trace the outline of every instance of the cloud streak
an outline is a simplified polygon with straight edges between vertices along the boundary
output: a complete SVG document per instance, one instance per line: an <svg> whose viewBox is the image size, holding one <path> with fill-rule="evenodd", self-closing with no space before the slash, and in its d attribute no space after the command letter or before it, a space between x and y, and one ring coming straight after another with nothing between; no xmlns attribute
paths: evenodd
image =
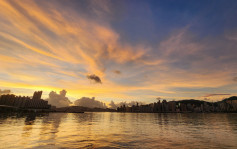
<svg viewBox="0 0 237 149"><path fill-rule="evenodd" d="M206 97L219 96L228 96L226 95L230 96L232 94L208 94L202 97Z"/></svg>
<svg viewBox="0 0 237 149"><path fill-rule="evenodd" d="M141 91L145 100L159 96L172 98L178 96L183 96L187 91L174 90L177 88L190 88L194 90L197 88L215 88L220 90L224 88L227 93L235 94L232 90L236 81L236 71L237 62L235 57L237 45L236 42L236 28L224 28L225 33L212 34L204 36L210 29L201 31L204 35L200 35L199 31L193 30L196 26L201 26L206 24L196 24L188 21L179 26L171 25L164 26L154 23L161 22L153 19L168 18L164 16L159 18L159 15L145 14L152 17L148 24L142 23L148 21L141 21L141 24L133 24L138 20L133 20L134 16L129 13L130 5L124 5L123 1L119 2L102 1L98 3L94 1L84 1L76 2L72 1L66 4L60 1L36 1L32 0L27 2L14 0L10 1L4 0L0 0L0 53L1 65L0 80L2 87L11 87L26 89L39 89L43 88L49 92L51 88L59 91L60 88L66 88L68 97L74 96L75 98L86 97L96 97L107 102L114 98L120 101L129 98L137 101L140 97L136 91ZM151 29L149 32L160 33L159 38L149 34L149 38L142 33L137 26L145 27ZM142 16L144 12L151 12L148 2L144 2L147 7L141 7L135 11ZM198 94L193 91L189 91L191 97L200 97L207 92L200 89ZM127 26L120 25L124 20L128 20ZM90 81L97 83L103 83L103 85L92 85ZM192 16L193 20L201 16ZM168 31L162 36L162 30ZM151 28L155 26L161 26L158 28ZM131 33L133 37L126 35ZM134 36L133 33L139 33ZM138 37L143 40L137 40ZM159 14L167 14L162 12ZM199 21L203 23L207 21Z"/></svg>
<svg viewBox="0 0 237 149"><path fill-rule="evenodd" d="M237 83L237 77L235 77L234 76L233 81L236 81Z"/></svg>
<svg viewBox="0 0 237 149"><path fill-rule="evenodd" d="M120 75L121 73L121 71L117 70L112 71L116 74Z"/></svg>

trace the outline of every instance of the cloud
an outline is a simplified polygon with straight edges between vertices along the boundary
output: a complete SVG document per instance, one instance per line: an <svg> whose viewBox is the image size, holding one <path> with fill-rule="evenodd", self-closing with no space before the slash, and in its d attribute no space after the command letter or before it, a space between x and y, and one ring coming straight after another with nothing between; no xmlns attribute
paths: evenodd
<svg viewBox="0 0 237 149"><path fill-rule="evenodd" d="M219 96L232 95L230 94L208 94L202 97L206 97L217 96Z"/></svg>
<svg viewBox="0 0 237 149"><path fill-rule="evenodd" d="M117 107L117 105L113 102L115 101L111 101L109 105L110 108L112 109L116 109Z"/></svg>
<svg viewBox="0 0 237 149"><path fill-rule="evenodd" d="M236 81L237 83L237 77L235 77L234 76L233 81Z"/></svg>
<svg viewBox="0 0 237 149"><path fill-rule="evenodd" d="M11 93L11 90L1 90L0 88L0 95L9 94Z"/></svg>
<svg viewBox="0 0 237 149"><path fill-rule="evenodd" d="M92 75L87 75L87 78L90 80L92 80L96 83L102 83L101 79L97 76L94 74L90 74Z"/></svg>
<svg viewBox="0 0 237 149"><path fill-rule="evenodd" d="M158 101L162 99L161 97L158 97L156 98Z"/></svg>
<svg viewBox="0 0 237 149"><path fill-rule="evenodd" d="M233 79L232 75L235 70L237 65L235 56L237 51L236 33L231 30L225 35L226 39L219 33L213 36L206 36L196 37L196 31L192 32L192 27L181 29L177 26L175 30L171 29L164 37L151 39L149 43L126 40L123 35L123 27L119 29L115 26L113 20L118 20L122 19L111 15L115 9L111 6L110 1L90 1L70 2L66 4L60 1L29 1L26 3L23 1L8 1L2 0L0 3L0 56L1 62L0 83L3 87L32 88L47 88L48 92L65 88L76 96L77 95L90 97L95 96L102 99L106 93L110 99L116 97L121 99L129 93L136 93L135 90L142 89L145 95L150 91L161 91L166 93L166 96L170 96L174 97L173 93L176 92L179 97L182 93L171 88L180 87L192 88L199 87L221 87L233 83ZM99 85L91 87L85 76L92 72L97 76L87 78L98 83L103 82L103 86ZM114 13L121 17L124 17L119 4L119 11ZM130 97L134 100L138 100L141 95L134 94ZM124 74L119 77L106 74L107 72L118 74ZM224 90L229 93L235 93L230 91L232 88L228 87ZM207 91L202 90L198 96L204 95ZM115 72L112 71L119 68L119 71ZM149 97L144 95L144 100ZM105 69L109 71L102 71Z"/></svg>
<svg viewBox="0 0 237 149"><path fill-rule="evenodd" d="M212 100L210 98L206 98L202 99L205 101Z"/></svg>
<svg viewBox="0 0 237 149"><path fill-rule="evenodd" d="M92 108L106 108L108 107L104 104L106 103L100 102L102 101L95 100L95 97L90 98L88 97L83 97L79 99L74 102L74 105L79 106L87 107Z"/></svg>
<svg viewBox="0 0 237 149"><path fill-rule="evenodd" d="M47 99L49 104L50 104L57 107L64 107L68 106L72 103L66 96L67 91L66 90L62 90L62 92L61 90L59 94L55 93L57 92L51 91L49 94L49 98Z"/></svg>
<svg viewBox="0 0 237 149"><path fill-rule="evenodd" d="M121 71L117 70L112 71L116 74L121 74Z"/></svg>

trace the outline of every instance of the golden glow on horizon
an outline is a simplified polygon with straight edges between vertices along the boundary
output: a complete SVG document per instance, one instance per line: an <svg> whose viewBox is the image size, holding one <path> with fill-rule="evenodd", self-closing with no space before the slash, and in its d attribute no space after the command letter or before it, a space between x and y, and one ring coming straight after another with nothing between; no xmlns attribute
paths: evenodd
<svg viewBox="0 0 237 149"><path fill-rule="evenodd" d="M186 27L172 34L155 47L161 50L154 50L153 54L151 46L140 43L134 44L127 42L122 42L120 35L110 24L109 21L100 22L81 15L76 11L72 9L64 8L60 5L45 1L40 4L33 1L8 1L2 0L0 3L0 19L2 19L0 23L0 52L1 66L0 83L1 87L10 89L15 88L42 90L49 92L53 90L58 91L65 88L68 92L68 96L79 98L83 96L96 97L103 101L103 98L120 99L130 98L134 100L144 98L156 98L157 96L167 98L178 98L182 97L186 98L201 98L207 92L176 91L175 88L203 88L207 87L212 88L224 87L236 83L232 80L234 72L218 70L214 69L209 72L205 72L209 68L200 69L208 63L215 63L213 59L203 56L203 60L195 62L192 66L199 69L193 72L189 70L172 67L169 65L176 60L171 58L172 54L183 54L183 56L197 55L205 46L194 42L188 42L187 36L191 36ZM92 84L86 77L87 74L95 74L101 78L103 84ZM113 70L120 70L122 74L115 74ZM142 92L145 95L134 95L138 92ZM105 11L110 14L110 9ZM184 93L188 94L184 97Z"/></svg>

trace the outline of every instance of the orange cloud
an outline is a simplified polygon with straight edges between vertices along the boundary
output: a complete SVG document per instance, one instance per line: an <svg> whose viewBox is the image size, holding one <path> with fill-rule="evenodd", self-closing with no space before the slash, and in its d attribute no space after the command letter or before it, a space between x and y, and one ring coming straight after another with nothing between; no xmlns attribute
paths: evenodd
<svg viewBox="0 0 237 149"><path fill-rule="evenodd" d="M36 2L34 1L20 1L14 0L12 1L0 0L0 41L1 45L0 50L1 68L4 73L8 74L8 80L4 80L0 79L2 86L10 87L40 89L41 88L48 91L55 90L59 91L62 87L67 89L69 95L96 96L104 97L102 96L121 98L136 98L123 92L132 92L136 90L146 90L157 91L168 94L176 94L171 88L176 87L218 87L230 84L234 80L229 71L215 70L209 73L207 65L216 61L202 53L205 45L193 41L193 35L189 33L187 27L174 33L157 45L157 49L153 49L146 45L121 42L120 34L113 29L108 21L105 17L101 22L82 15L74 10L63 6L57 3L53 4L49 1ZM99 4L93 1L92 7L99 18L112 12L108 4ZM85 76L88 74L97 74L103 81L103 85L90 85ZM116 70L120 70L123 75L117 75L115 79L108 76L107 65L112 65L109 69ZM190 65L188 69L183 69L175 66L183 59L188 59L179 65ZM197 55L202 59L194 62L188 58ZM134 82L130 84L125 84L130 81ZM147 95L146 97L153 97L153 95ZM204 70L201 66L207 66ZM102 11L96 8L100 7Z"/></svg>

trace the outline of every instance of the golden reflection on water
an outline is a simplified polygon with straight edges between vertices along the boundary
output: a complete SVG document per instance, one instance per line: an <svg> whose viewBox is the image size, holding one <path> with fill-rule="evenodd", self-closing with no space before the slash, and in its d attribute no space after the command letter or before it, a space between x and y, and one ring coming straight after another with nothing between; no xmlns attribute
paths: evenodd
<svg viewBox="0 0 237 149"><path fill-rule="evenodd" d="M237 148L237 114L226 114L222 113L218 114L203 114L199 113L179 114L135 113L116 113L102 112L100 113L80 113L76 114L70 113L48 113L36 115L35 114L21 115L7 115L1 114L0 119L0 138L1 148L101 148L109 147L118 148L200 148Z"/></svg>

